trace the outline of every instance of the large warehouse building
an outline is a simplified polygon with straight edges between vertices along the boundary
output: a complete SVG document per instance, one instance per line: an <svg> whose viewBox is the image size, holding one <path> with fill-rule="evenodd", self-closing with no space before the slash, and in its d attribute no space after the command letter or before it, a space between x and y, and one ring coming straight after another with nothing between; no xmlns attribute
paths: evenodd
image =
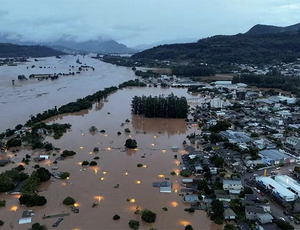
<svg viewBox="0 0 300 230"><path fill-rule="evenodd" d="M256 180L258 182L264 187L268 189L272 190L273 194L282 200L286 201L287 202L293 201L297 198L296 194L291 191L276 181L269 177L257 177Z"/></svg>
<svg viewBox="0 0 300 230"><path fill-rule="evenodd" d="M296 181L290 177L286 175L279 175L275 177L275 181L276 181L283 186L293 192L298 196L300 196L300 184Z"/></svg>
<svg viewBox="0 0 300 230"><path fill-rule="evenodd" d="M264 150L259 152L259 154L262 158L261 160L266 164L271 165L282 164L286 164L295 162L295 159L280 151L275 149L271 149L267 150Z"/></svg>

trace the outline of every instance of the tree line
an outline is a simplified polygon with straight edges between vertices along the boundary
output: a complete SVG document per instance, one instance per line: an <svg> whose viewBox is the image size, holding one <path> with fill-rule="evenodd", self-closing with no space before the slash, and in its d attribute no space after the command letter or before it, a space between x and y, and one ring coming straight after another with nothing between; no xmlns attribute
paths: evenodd
<svg viewBox="0 0 300 230"><path fill-rule="evenodd" d="M154 60L165 60L181 62L185 61L192 62L197 61L210 64L219 64L223 62L232 63L245 63L264 64L284 62L293 62L299 57L300 47L299 38L300 40L300 32L296 33L287 33L265 34L252 35L250 34L241 34L230 36L217 36L201 39L197 42L193 43L164 45L159 46L143 51L132 56L133 61Z"/></svg>
<svg viewBox="0 0 300 230"><path fill-rule="evenodd" d="M132 108L132 113L136 115L142 115L146 117L150 117L173 118L186 118L188 113L188 108L187 101L185 97L178 97L173 94L171 94L166 97L162 95L153 97L151 96L146 97L144 95L140 97L138 96L133 97L131 106Z"/></svg>
<svg viewBox="0 0 300 230"><path fill-rule="evenodd" d="M119 85L119 87L114 86L100 90L93 94L77 100L75 102L71 102L58 108L56 107L52 109L47 110L42 113L39 113L35 116L31 116L30 120L27 121L26 126L32 126L32 125L47 119L61 114L79 112L79 111L92 108L93 103L99 102L103 99L107 98L108 95L118 90L119 89L130 86L137 86L142 87L147 86L143 83L136 80L129 80Z"/></svg>
<svg viewBox="0 0 300 230"><path fill-rule="evenodd" d="M233 77L232 82L235 83L244 83L257 86L259 87L270 88L278 88L283 90L290 91L295 94L300 96L299 92L298 92L300 84L300 79L297 78L284 76L280 74L273 71L270 71L268 74L264 75L258 75L250 73L246 74L237 75Z"/></svg>
<svg viewBox="0 0 300 230"><path fill-rule="evenodd" d="M176 66L172 67L172 74L180 76L188 77L197 76L214 76L215 74L215 70L212 68L205 66L193 65L189 65L187 66Z"/></svg>

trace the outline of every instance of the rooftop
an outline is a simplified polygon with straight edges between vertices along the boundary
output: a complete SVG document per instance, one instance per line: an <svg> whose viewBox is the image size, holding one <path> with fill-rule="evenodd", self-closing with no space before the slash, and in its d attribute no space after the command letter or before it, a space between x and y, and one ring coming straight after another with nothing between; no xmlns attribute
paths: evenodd
<svg viewBox="0 0 300 230"><path fill-rule="evenodd" d="M278 150L274 149L268 149L266 150L260 151L259 153L265 157L275 160L280 160L285 158L289 158L291 157L283 153Z"/></svg>
<svg viewBox="0 0 300 230"><path fill-rule="evenodd" d="M261 213L261 214L265 213L264 209L262 207L252 206L246 206L245 208L246 212L257 213Z"/></svg>
<svg viewBox="0 0 300 230"><path fill-rule="evenodd" d="M269 177L257 177L256 180L259 181L260 181L276 190L277 192L281 194L281 196L290 196L295 197L295 194L277 182L271 178Z"/></svg>
<svg viewBox="0 0 300 230"><path fill-rule="evenodd" d="M184 201L190 203L199 202L199 200L198 195L187 195L185 196L184 197Z"/></svg>
<svg viewBox="0 0 300 230"><path fill-rule="evenodd" d="M286 175L277 175L279 176L275 176L275 181L277 181L279 183L283 186L287 188L290 188L294 190L294 191L299 193L300 196L300 185L297 181Z"/></svg>
<svg viewBox="0 0 300 230"><path fill-rule="evenodd" d="M223 215L225 216L223 217L233 216L237 216L233 210L229 208L227 209L225 209Z"/></svg>
<svg viewBox="0 0 300 230"><path fill-rule="evenodd" d="M223 180L223 184L229 184L242 185L242 184L241 180Z"/></svg>

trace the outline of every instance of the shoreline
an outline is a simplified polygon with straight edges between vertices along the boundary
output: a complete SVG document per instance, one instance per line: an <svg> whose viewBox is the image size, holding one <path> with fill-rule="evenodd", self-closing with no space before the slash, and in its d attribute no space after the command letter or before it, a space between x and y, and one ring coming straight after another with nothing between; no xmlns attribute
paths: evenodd
<svg viewBox="0 0 300 230"><path fill-rule="evenodd" d="M185 154L180 152L171 152L172 143L181 143L187 134L194 131L187 128L184 119L173 119L147 118L132 116L129 107L132 95L148 93L148 94L161 93L161 89L147 88L148 90L141 88L128 89L127 88L109 96L101 109L96 111L95 105L85 116L71 116L66 115L56 119L55 122L72 124L72 130L63 135L62 139L54 140L50 137L46 138L63 149L72 149L76 151L76 155L58 163L59 170L67 171L71 173L69 180L52 179L40 186L40 195L44 195L49 200L45 206L29 208L34 210L36 214L33 221L51 226L57 219L49 219L43 220L41 216L46 215L70 212L69 208L61 204L64 197L73 196L79 204L80 214L72 214L59 224L61 229L95 229L100 223L101 229L129 229L127 222L131 219L140 220L140 229L147 230L152 227L160 229L183 229L185 224L191 223L196 230L201 228L210 229L212 224L204 211L197 211L192 214L185 212L186 205L182 203L182 198L179 194L181 176L171 176L170 171L179 170L178 162L174 158L174 154ZM16 198L1 194L0 197L8 199L7 206L3 211L4 215L7 219L6 227L10 222L14 222L14 229L24 229L24 226L15 224L22 211L28 208L19 206ZM134 214L137 205L142 209L147 208L157 213L157 220L152 224L143 223L138 215ZM153 181L163 181L167 176L174 184L171 194L163 194L151 186ZM138 151L125 151L112 148L123 146L125 140L129 135L138 141ZM78 162L85 160L91 161L95 156L99 156L98 165L94 167L88 167L84 172ZM92 124L101 129L105 129L106 133L89 134L88 129ZM40 163L41 166L50 169L54 159L51 155L49 161ZM165 93L175 91L179 94L187 94L185 89L165 89ZM94 146L99 146L100 152L91 154L90 153ZM122 218L118 221L112 220L113 214L119 214ZM129 117L131 121L123 127L119 124ZM16 213L11 213L10 208L15 205L19 207ZM123 134L124 127L132 130L131 134ZM26 172L31 171L32 161L26 168ZM145 164L146 168L137 168L138 163ZM98 207L92 208L92 202L99 202ZM135 199L134 203L126 201L127 198ZM163 211L161 207L168 207L168 212ZM120 104L120 97L127 100ZM115 184L120 184L120 188L114 188ZM121 131L122 135L118 136L116 131ZM100 202L94 197L102 197ZM128 176L124 175L125 171L129 172ZM141 185L135 182L141 180ZM88 222L84 221L88 215ZM164 175L162 179L159 175Z"/></svg>

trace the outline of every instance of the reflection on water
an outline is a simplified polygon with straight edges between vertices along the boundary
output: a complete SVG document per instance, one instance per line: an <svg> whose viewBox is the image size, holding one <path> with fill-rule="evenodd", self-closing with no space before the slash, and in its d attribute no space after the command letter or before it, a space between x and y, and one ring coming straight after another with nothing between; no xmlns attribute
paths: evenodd
<svg viewBox="0 0 300 230"><path fill-rule="evenodd" d="M170 135L179 134L183 134L187 131L187 127L186 122L182 119L169 119L151 118L147 118L139 116L133 115L132 118L132 127L138 132L144 132L154 134L160 133L158 134L163 134L167 133L170 137ZM156 136L153 138L155 139L158 137Z"/></svg>
<svg viewBox="0 0 300 230"><path fill-rule="evenodd" d="M31 207L35 212L34 221L51 226L55 219L42 219L43 215L57 214L70 212L70 207L63 205L62 202L65 197L72 196L80 207L80 213L68 216L60 224L60 229L129 229L128 224L129 219L141 219L135 212L147 208L157 213L157 218L154 224L150 224L140 221L140 229L147 230L151 228L181 230L185 221L192 224L194 229L210 229L211 222L203 211L197 211L192 214L183 211L187 206L183 204L180 189L181 176L176 174L180 171L180 160L174 160L173 145L179 146L179 151L182 150L181 144L187 135L197 130L197 128L187 129L184 119L163 119L159 118L151 119L131 115L130 106L132 97L136 95L150 94L154 96L162 93L166 95L172 92L176 95L187 96L186 89L163 89L151 87L153 88L145 88L125 89L109 96L108 101L103 103L103 107L99 110L95 107L82 115L84 116L68 115L60 116L50 120L48 122L71 123L72 127L71 131L64 134L62 138L58 140L49 137L45 139L63 150L74 150L77 154L57 163L58 171L69 172L70 176L68 180L61 181L53 178L39 187L39 194L45 196L48 201L44 207ZM1 210L1 218L5 219L7 223L14 223L14 229L26 229L31 226L18 226L18 219L27 208L18 205L18 200L13 196L1 194L0 199L7 199L7 207ZM152 183L164 181L168 177L173 184L172 194L159 193L159 189L152 187ZM137 140L138 148L131 150L125 150L124 143L129 136ZM11 158L18 164L29 150L22 150ZM49 162L39 164L52 172L53 162L57 156L50 155ZM94 160L98 163L96 167L82 167L81 162L86 161L90 162ZM105 134L98 132L91 134L88 129L94 125L99 130L105 130ZM30 174L35 164L32 160L26 168L25 172ZM116 214L120 215L121 219L117 221L111 219ZM131 134L124 134L125 128L131 129ZM6 170L15 166L11 164L0 170ZM19 207L15 212L10 211L11 206ZM94 147L99 147L99 152L93 152ZM168 212L163 211L162 207L169 207ZM121 127L127 118L131 120ZM138 163L146 167L137 167ZM93 207L93 203L98 203L99 205ZM37 151L32 155L38 155ZM176 175L170 175L174 171ZM121 135L117 135L120 130ZM95 160L96 155L99 159Z"/></svg>

